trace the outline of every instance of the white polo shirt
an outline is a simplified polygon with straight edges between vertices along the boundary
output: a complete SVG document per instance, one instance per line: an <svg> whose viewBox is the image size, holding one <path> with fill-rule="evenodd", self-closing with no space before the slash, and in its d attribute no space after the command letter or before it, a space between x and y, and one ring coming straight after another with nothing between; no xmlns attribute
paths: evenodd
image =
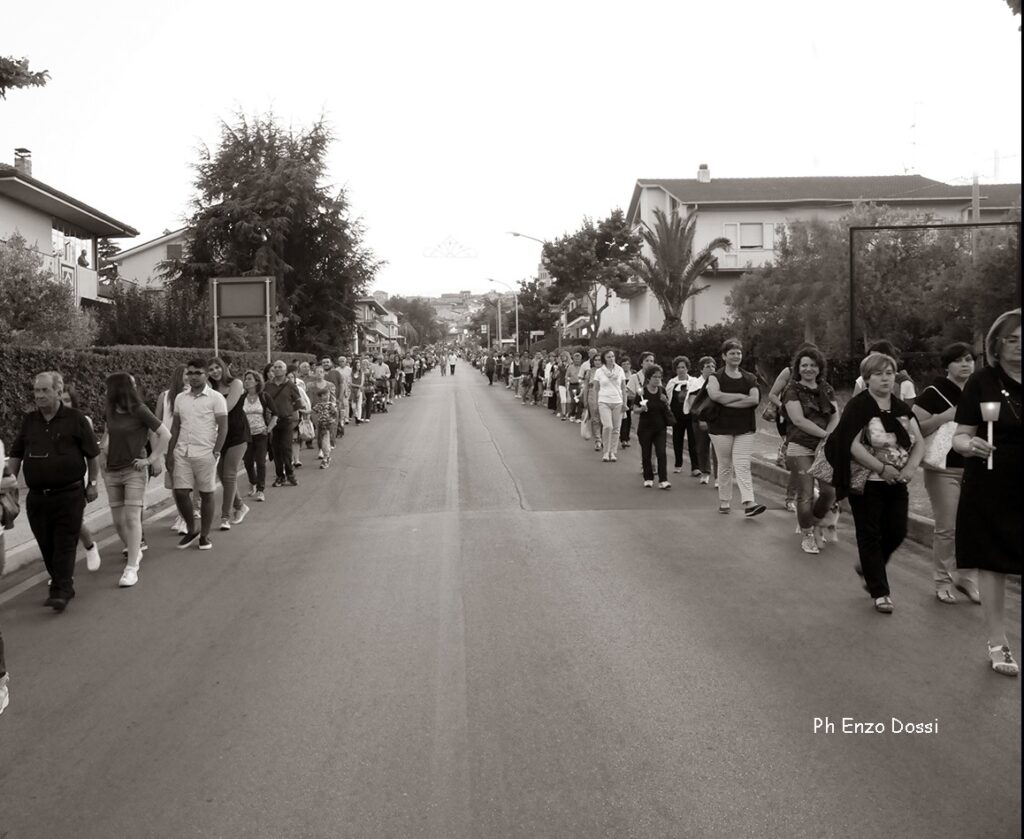
<svg viewBox="0 0 1024 839"><path fill-rule="evenodd" d="M217 416L227 416L226 400L223 395L206 384L203 390L197 394L190 388L177 395L174 402L174 413L180 420L178 438L174 454L187 457L205 457L213 454L218 435Z"/></svg>

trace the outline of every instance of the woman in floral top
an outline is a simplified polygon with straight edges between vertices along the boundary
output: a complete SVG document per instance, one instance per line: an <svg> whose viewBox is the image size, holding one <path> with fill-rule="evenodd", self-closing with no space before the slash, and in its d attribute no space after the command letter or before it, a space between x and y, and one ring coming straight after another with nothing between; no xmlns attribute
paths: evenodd
<svg viewBox="0 0 1024 839"><path fill-rule="evenodd" d="M834 392L824 378L826 363L820 351L815 348L805 346L798 351L790 368L795 373L782 393L781 399L788 421L786 425L786 462L791 474L791 484L796 490L796 512L802 538L801 548L805 553L818 554L820 549L814 530L824 525L833 532L838 511L833 509L835 490L827 483L820 483L818 498L814 499L814 478L807 474L818 448L838 424L839 415Z"/></svg>
<svg viewBox="0 0 1024 839"><path fill-rule="evenodd" d="M854 519L860 563L858 570L878 612L888 614L894 611L886 571L886 564L905 538L909 508L908 485L914 477L925 450L922 434L909 406L893 394L896 377L896 362L891 356L873 352L861 362L861 374L867 388L848 402L836 430L826 441L825 452L834 472L833 485L839 499L848 496Z"/></svg>

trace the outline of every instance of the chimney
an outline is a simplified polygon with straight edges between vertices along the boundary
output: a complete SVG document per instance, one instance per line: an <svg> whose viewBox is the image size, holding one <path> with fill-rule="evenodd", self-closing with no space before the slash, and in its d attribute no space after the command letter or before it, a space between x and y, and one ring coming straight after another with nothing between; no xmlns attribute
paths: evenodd
<svg viewBox="0 0 1024 839"><path fill-rule="evenodd" d="M698 182L703 183L710 183L711 180L710 171L707 164L702 163L699 166L697 177Z"/></svg>
<svg viewBox="0 0 1024 839"><path fill-rule="evenodd" d="M28 177L32 177L32 164L31 151L26 148L16 148L14 165L17 172Z"/></svg>

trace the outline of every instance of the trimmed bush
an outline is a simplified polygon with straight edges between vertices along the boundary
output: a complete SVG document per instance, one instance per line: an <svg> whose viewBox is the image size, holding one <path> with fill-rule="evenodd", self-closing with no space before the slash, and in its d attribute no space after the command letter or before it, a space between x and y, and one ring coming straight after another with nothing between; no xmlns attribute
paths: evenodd
<svg viewBox="0 0 1024 839"><path fill-rule="evenodd" d="M86 350L21 347L6 345L0 347L0 435L8 447L20 428L22 414L33 407L32 385L36 373L54 369L63 375L65 383L74 385L83 411L93 419L99 431L103 424L106 376L113 372L127 371L135 378L140 393L150 408L155 408L156 397L167 388L175 368L193 358L210 359L213 355L212 348L178 348L139 346L94 347ZM235 375L251 368L262 371L266 363L265 352L221 352ZM283 352L274 356L290 361L315 361L314 356L305 353Z"/></svg>

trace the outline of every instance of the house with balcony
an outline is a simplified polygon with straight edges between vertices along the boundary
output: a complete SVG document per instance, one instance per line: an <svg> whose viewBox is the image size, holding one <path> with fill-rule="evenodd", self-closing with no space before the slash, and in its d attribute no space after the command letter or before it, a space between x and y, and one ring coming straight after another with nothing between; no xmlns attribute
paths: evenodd
<svg viewBox="0 0 1024 839"><path fill-rule="evenodd" d="M775 257L776 237L781 224L814 219L834 221L849 213L858 202L870 202L901 208L949 222L962 222L970 220L972 186L948 185L919 175L842 177L712 178L709 168L702 163L695 179L637 179L626 215L632 226L653 225L655 208L669 214L673 209L684 215L699 212L693 250L699 250L715 237L726 236L733 244L731 251L720 254L716 272L704 275L701 282L709 288L686 302L682 318L684 326L693 329L721 322L728 317L727 297L745 270L769 264ZM613 297L602 316L601 329L611 328L617 332L632 333L661 328L665 316L653 295L640 280ZM982 221L1002 220L1020 207L1020 184L982 185L980 205Z"/></svg>
<svg viewBox="0 0 1024 839"><path fill-rule="evenodd" d="M374 296L359 297L355 302L355 312L356 334L354 353L370 353L396 350L403 341L403 337L399 335L397 315L391 312L378 300Z"/></svg>
<svg viewBox="0 0 1024 839"><path fill-rule="evenodd" d="M162 289L164 284L163 267L165 263L184 259L186 247L190 237L190 228L184 227L174 231L167 231L158 237L123 251L109 258L109 262L117 267L117 278L134 283L139 289L154 290Z"/></svg>
<svg viewBox="0 0 1024 839"><path fill-rule="evenodd" d="M0 163L0 240L6 241L16 234L24 238L27 248L38 255L56 282L63 282L72 289L79 306L104 305L107 301L103 295L98 275L97 242L100 238L117 239L137 237L138 230L61 191L33 177L31 152L23 147L15 150L14 166Z"/></svg>

